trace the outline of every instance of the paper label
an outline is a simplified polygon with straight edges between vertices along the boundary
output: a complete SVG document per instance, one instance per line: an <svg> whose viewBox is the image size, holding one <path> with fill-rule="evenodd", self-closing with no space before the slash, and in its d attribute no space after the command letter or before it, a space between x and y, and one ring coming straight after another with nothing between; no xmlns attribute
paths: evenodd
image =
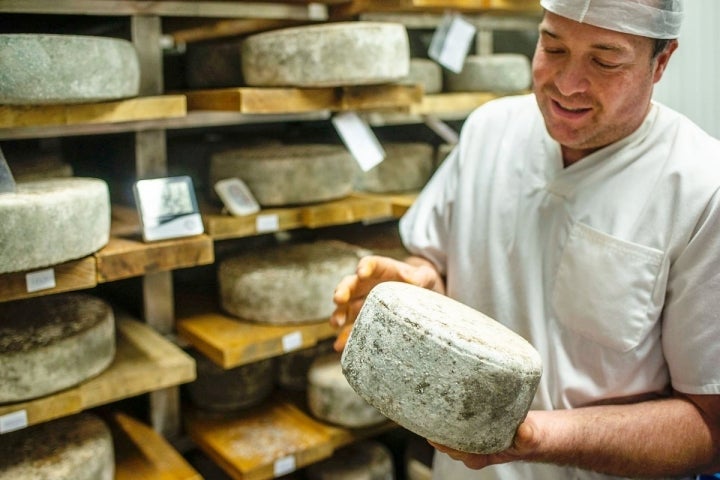
<svg viewBox="0 0 720 480"><path fill-rule="evenodd" d="M56 286L56 282L55 278L54 269L50 268L29 273L26 276L26 288L29 293L53 288Z"/></svg>
<svg viewBox="0 0 720 480"><path fill-rule="evenodd" d="M283 352L289 352L301 348L303 339L302 337L302 333L298 331L299 332L293 332L282 337Z"/></svg>
<svg viewBox="0 0 720 480"><path fill-rule="evenodd" d="M332 122L339 135L347 148L356 160L363 171L368 171L383 161L385 157L385 152L380 143L368 124L354 112L343 112L333 116Z"/></svg>
<svg viewBox="0 0 720 480"><path fill-rule="evenodd" d="M0 434L2 434L22 429L28 426L28 419L26 410L22 410L14 412L1 416L0 417Z"/></svg>
<svg viewBox="0 0 720 480"><path fill-rule="evenodd" d="M460 73L463 68L465 60L469 51L476 32L475 26L470 23L457 13L447 13L434 33L428 53L429 57L437 62L444 67L456 73Z"/></svg>
<svg viewBox="0 0 720 480"><path fill-rule="evenodd" d="M256 216L256 230L260 233L275 232L279 230L279 219L278 215L274 214L265 214Z"/></svg>
<svg viewBox="0 0 720 480"><path fill-rule="evenodd" d="M294 456L290 455L279 459L274 462L274 476L277 477L291 473L296 470L296 462Z"/></svg>

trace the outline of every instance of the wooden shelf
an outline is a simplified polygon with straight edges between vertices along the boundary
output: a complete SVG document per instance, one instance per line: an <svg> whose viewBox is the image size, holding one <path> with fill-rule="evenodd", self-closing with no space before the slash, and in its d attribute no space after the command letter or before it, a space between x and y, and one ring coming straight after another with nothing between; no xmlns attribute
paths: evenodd
<svg viewBox="0 0 720 480"><path fill-rule="evenodd" d="M346 4L335 6L330 8L330 18L337 18L347 17L367 12L433 12L449 10L476 13L503 13L507 12L520 13L537 13L541 11L538 0L352 0Z"/></svg>
<svg viewBox="0 0 720 480"><path fill-rule="evenodd" d="M0 302L29 298L58 293L92 288L97 285L97 275L96 262L93 256L83 258L44 268L39 268L27 271L0 274ZM52 269L55 280L55 287L28 293L27 280L27 275L47 269Z"/></svg>
<svg viewBox="0 0 720 480"><path fill-rule="evenodd" d="M112 419L111 425L113 432L115 459L115 480L135 480L139 478L147 480L202 480L201 475L193 469L187 461L156 431L139 421L123 413L115 413Z"/></svg>
<svg viewBox="0 0 720 480"><path fill-rule="evenodd" d="M371 199L382 199L382 200L390 203L392 214L394 218L401 218L410 207L418 196L418 192L414 192L412 193L408 193L383 195L367 193L355 193L356 196Z"/></svg>
<svg viewBox="0 0 720 480"><path fill-rule="evenodd" d="M98 376L69 389L37 399L11 404L0 405L0 417L26 412L28 426L77 413L84 410L153 391L189 382L195 379L195 362L190 356L155 332L152 328L137 321L116 314L117 334L117 349L115 358L110 366Z"/></svg>
<svg viewBox="0 0 720 480"><path fill-rule="evenodd" d="M216 299L205 296L178 294L177 318L176 326L179 337L191 345L219 366L227 369L282 355L290 351L314 346L320 341L335 337L336 332L327 320L304 325L276 326L260 324L242 320L220 312Z"/></svg>

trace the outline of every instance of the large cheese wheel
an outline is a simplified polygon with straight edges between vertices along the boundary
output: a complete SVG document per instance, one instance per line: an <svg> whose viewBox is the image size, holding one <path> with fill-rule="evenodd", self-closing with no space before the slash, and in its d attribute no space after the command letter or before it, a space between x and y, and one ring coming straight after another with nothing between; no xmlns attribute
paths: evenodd
<svg viewBox="0 0 720 480"><path fill-rule="evenodd" d="M390 143L382 145L387 155L383 161L368 171L363 171L358 167L355 179L355 188L360 191L380 193L402 192L420 190L426 183L433 172L434 154L434 149L432 145L425 143L416 142L412 143Z"/></svg>
<svg viewBox="0 0 720 480"><path fill-rule="evenodd" d="M275 385L275 362L272 358L225 370L214 363L202 354L192 350L191 354L196 361L197 376L196 380L185 385L191 401L197 406L202 409L221 412L241 410L258 404L268 397Z"/></svg>
<svg viewBox="0 0 720 480"><path fill-rule="evenodd" d="M250 86L287 86L312 87L375 84L398 81L408 75L410 58L407 31L403 25L383 22L358 22L354 21L301 26L260 33L248 37L243 43L241 58L244 78Z"/></svg>
<svg viewBox="0 0 720 480"><path fill-rule="evenodd" d="M246 252L221 261L218 270L221 306L225 311L239 318L266 324L299 324L316 322L328 319L334 309L332 298L337 283L345 276L354 273L358 261L367 251L351 245L335 241L318 241L313 243L289 244Z"/></svg>
<svg viewBox="0 0 720 480"><path fill-rule="evenodd" d="M112 480L115 474L114 451L111 432L104 422L94 415L87 413L83 413L55 420L3 435L0 451L0 480L36 479L41 480Z"/></svg>
<svg viewBox="0 0 720 480"><path fill-rule="evenodd" d="M388 448L380 442L368 440L356 443L340 449L333 454L330 458L309 466L306 470L308 480L394 480L395 476L393 459L392 454Z"/></svg>
<svg viewBox="0 0 720 480"><path fill-rule="evenodd" d="M411 431L434 442L467 452L490 453L502 450L510 446L517 428L526 415L541 377L541 360L536 350L520 336L485 315L443 295L405 283L387 282L380 284L371 290L355 323L342 357L342 367L347 380L360 395L385 415Z"/></svg>
<svg viewBox="0 0 720 480"><path fill-rule="evenodd" d="M304 391L307 389L307 377L309 369L315 359L321 356L332 352L334 339L323 341L310 348L294 351L278 357L278 385L289 390Z"/></svg>
<svg viewBox="0 0 720 480"><path fill-rule="evenodd" d="M231 42L207 43L193 43L188 45L186 55L185 70L186 84L192 88L214 88L243 86L244 82L240 57L242 41L236 40Z"/></svg>
<svg viewBox="0 0 720 480"><path fill-rule="evenodd" d="M317 357L309 369L307 397L309 409L316 418L330 423L349 428L362 428L380 424L388 420L385 416L355 392L343 374L339 354L333 353Z"/></svg>
<svg viewBox="0 0 720 480"><path fill-rule="evenodd" d="M304 144L302 145L259 145L216 153L212 156L209 175L211 185L224 178L238 177L244 181L260 205L266 207L313 203L340 198L348 195L352 190L356 162L344 146L319 144Z"/></svg>
<svg viewBox="0 0 720 480"><path fill-rule="evenodd" d="M59 178L17 184L16 193L0 194L0 216L2 223L0 230L0 273L19 271L48 266L89 255L108 243L110 228L110 202L107 184L103 180L86 178Z"/></svg>
<svg viewBox="0 0 720 480"><path fill-rule="evenodd" d="M0 303L0 402L11 402L36 398L73 386L102 372L112 362L115 352L115 340L114 317L112 309L104 300L82 293L69 293L4 303Z"/></svg>
<svg viewBox="0 0 720 480"><path fill-rule="evenodd" d="M42 153L25 155L16 159L14 158L8 158L8 162L14 178L16 182L27 182L59 177L64 178L73 176L73 169L70 164L63 162L60 156L49 153Z"/></svg>
<svg viewBox="0 0 720 480"><path fill-rule="evenodd" d="M421 85L425 94L432 94L441 92L443 89L443 76L442 67L433 60L422 58L411 58L408 75L398 83L409 85Z"/></svg>
<svg viewBox="0 0 720 480"><path fill-rule="evenodd" d="M122 39L87 36L47 34L2 34L0 41L0 104L40 104L92 102L136 96L139 90L140 72L138 57L132 43Z"/></svg>
<svg viewBox="0 0 720 480"><path fill-rule="evenodd" d="M483 56L468 56L465 61L461 73L455 73L446 69L444 80L446 90L451 92L474 91L486 91L502 93L512 93L524 91L530 87L532 79L530 61L525 55L508 53Z"/></svg>

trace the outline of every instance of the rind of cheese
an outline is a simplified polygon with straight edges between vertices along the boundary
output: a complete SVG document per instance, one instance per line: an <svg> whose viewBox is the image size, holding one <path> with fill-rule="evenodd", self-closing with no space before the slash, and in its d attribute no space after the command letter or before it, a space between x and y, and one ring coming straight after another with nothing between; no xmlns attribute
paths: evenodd
<svg viewBox="0 0 720 480"><path fill-rule="evenodd" d="M0 194L0 216L2 223L0 230L0 273L19 271L49 266L90 255L106 245L109 239L110 225L110 202L107 184L103 180L88 178L57 178L17 184L17 192Z"/></svg>
<svg viewBox="0 0 720 480"><path fill-rule="evenodd" d="M408 75L410 62L409 43L406 28L401 24L378 22L362 22L352 21L294 27L261 33L250 36L243 42L241 58L244 79L250 86L263 86L331 87L336 86L376 84L399 81Z"/></svg>
<svg viewBox="0 0 720 480"><path fill-rule="evenodd" d="M351 386L367 401L389 418L416 434L440 444L467 452L488 453L500 451L510 446L516 430L526 415L539 383L542 368L539 354L526 340L494 320L459 302L429 290L400 282L386 282L378 285L369 294L354 325L342 357L343 372Z"/></svg>
<svg viewBox="0 0 720 480"><path fill-rule="evenodd" d="M197 43L189 44L187 48L185 74L186 82L190 88L217 88L242 86L244 82L240 57L242 41L236 40L231 42Z"/></svg>
<svg viewBox="0 0 720 480"><path fill-rule="evenodd" d="M295 351L278 357L278 376L277 381L279 386L290 390L303 391L307 390L307 378L309 369L315 359L322 355L333 352L333 344L334 340L330 339L319 343L313 347Z"/></svg>
<svg viewBox="0 0 720 480"><path fill-rule="evenodd" d="M319 419L341 426L351 428L361 428L373 426L388 421L385 416L355 392L344 376L338 354L333 353L318 357L311 366L308 373L308 388L307 392L308 406L313 415Z"/></svg>
<svg viewBox="0 0 720 480"><path fill-rule="evenodd" d="M417 142L410 143L389 143L382 145L387 155L383 161L371 169L365 172L358 167L356 171L355 188L360 191L375 193L384 193L403 192L420 190L429 179L433 172L434 150L431 144Z"/></svg>
<svg viewBox="0 0 720 480"><path fill-rule="evenodd" d="M137 53L133 45L127 40L105 37L47 34L2 34L0 38L0 80L0 104L36 105L41 104L94 102L138 96L140 82L140 69Z"/></svg>
<svg viewBox="0 0 720 480"><path fill-rule="evenodd" d="M327 320L334 310L333 293L338 282L345 276L354 273L359 259L369 253L364 249L338 241L318 241L310 243L287 244L246 252L221 261L218 268L218 277L221 307L229 314L242 319L267 324L287 325L312 323Z"/></svg>
<svg viewBox="0 0 720 480"><path fill-rule="evenodd" d="M398 83L405 85L421 85L425 94L433 94L442 92L443 88L443 74L442 67L433 60L422 58L411 58L408 75Z"/></svg>
<svg viewBox="0 0 720 480"><path fill-rule="evenodd" d="M351 193L356 162L344 146L319 144L303 144L301 145L258 145L216 153L211 158L209 177L211 186L221 179L236 177L242 179L260 205L266 207L306 204L331 200L344 197Z"/></svg>
<svg viewBox="0 0 720 480"><path fill-rule="evenodd" d="M394 465L392 454L388 448L380 442L367 440L356 443L337 450L330 458L309 466L306 470L308 480L395 480Z"/></svg>
<svg viewBox="0 0 720 480"><path fill-rule="evenodd" d="M461 73L455 73L446 69L444 76L445 90L451 92L461 92L484 91L502 93L514 93L524 91L530 87L532 79L530 60L523 54L506 53L483 56L470 55L466 58Z"/></svg>
<svg viewBox="0 0 720 480"><path fill-rule="evenodd" d="M69 293L4 303L0 303L0 402L14 402L36 398L71 387L99 374L109 366L115 356L115 339L114 316L111 306L101 299L83 293Z"/></svg>
<svg viewBox="0 0 720 480"><path fill-rule="evenodd" d="M112 480L115 474L114 449L110 430L102 420L90 413L83 413L37 425L3 435L0 451L0 480L36 479L43 480Z"/></svg>

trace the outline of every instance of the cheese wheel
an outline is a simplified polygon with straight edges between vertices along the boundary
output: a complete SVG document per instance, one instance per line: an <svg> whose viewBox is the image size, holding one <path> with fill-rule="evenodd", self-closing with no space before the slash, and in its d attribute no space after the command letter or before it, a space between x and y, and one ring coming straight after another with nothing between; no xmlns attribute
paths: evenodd
<svg viewBox="0 0 720 480"><path fill-rule="evenodd" d="M345 276L354 273L358 261L367 251L351 245L335 241L319 241L311 243L282 245L243 253L221 261L218 268L221 306L227 313L242 319L267 324L304 324L327 320L334 310L333 293L338 282Z"/></svg>
<svg viewBox="0 0 720 480"><path fill-rule="evenodd" d="M196 362L197 377L195 381L184 385L189 395L190 400L199 408L212 411L223 412L240 410L257 405L269 396L275 385L275 360L272 358L233 368L227 370L215 364L201 353L191 350L190 353Z"/></svg>
<svg viewBox="0 0 720 480"><path fill-rule="evenodd" d="M442 67L432 60L423 58L411 58L410 62L408 75L398 83L406 85L421 85L425 94L434 94L443 91L443 76Z"/></svg>
<svg viewBox="0 0 720 480"><path fill-rule="evenodd" d="M343 374L339 354L333 353L315 358L308 372L308 388L307 392L308 406L312 414L319 419L337 425L349 428L362 428L377 425L386 421L386 417L354 391Z"/></svg>
<svg viewBox="0 0 720 480"><path fill-rule="evenodd" d="M477 56L471 55L466 58L461 73L455 73L446 69L444 77L445 89L450 92L475 91L486 91L502 93L512 93L524 91L530 87L532 79L530 60L525 55L508 53L483 56Z"/></svg>
<svg viewBox="0 0 720 480"><path fill-rule="evenodd" d="M69 293L4 303L0 303L0 402L13 402L40 397L75 385L98 374L107 368L113 360L115 352L115 340L114 317L112 309L104 300L82 293Z"/></svg>
<svg viewBox="0 0 720 480"><path fill-rule="evenodd" d="M467 452L490 453L503 450L510 446L516 430L526 415L540 380L541 362L539 354L527 341L499 323L461 303L432 291L404 283L388 282L377 285L368 295L352 330L342 357L343 372L351 386L367 401L388 417L409 430L436 443Z"/></svg>
<svg viewBox="0 0 720 480"><path fill-rule="evenodd" d="M391 143L383 145L386 155L383 161L371 169L364 172L358 167L356 171L355 188L360 191L379 193L403 192L420 190L429 179L433 170L434 150L431 144L415 142L413 143Z"/></svg>
<svg viewBox="0 0 720 480"><path fill-rule="evenodd" d="M187 46L185 66L185 76L187 85L191 88L217 88L242 86L244 82L240 57L242 41L235 40L231 42L192 43Z"/></svg>
<svg viewBox="0 0 720 480"><path fill-rule="evenodd" d="M216 153L212 156L209 175L211 185L224 178L238 177L244 181L259 204L264 207L304 204L326 201L344 197L351 193L356 163L350 153L342 145L304 144L302 145L275 145L269 146L259 145Z"/></svg>
<svg viewBox="0 0 720 480"><path fill-rule="evenodd" d="M110 430L102 420L90 413L83 413L62 418L3 435L0 451L0 480L38 479L45 480L112 480L115 474L114 449Z"/></svg>
<svg viewBox="0 0 720 480"><path fill-rule="evenodd" d="M0 80L0 104L18 104L22 105L94 102L124 98L138 95L140 82L140 71L138 57L133 45L127 40L105 37L46 34L2 34L0 38Z"/></svg>
<svg viewBox="0 0 720 480"><path fill-rule="evenodd" d="M372 441L362 441L337 450L330 458L309 466L306 470L308 480L394 480L395 476L392 454L388 448L380 442Z"/></svg>
<svg viewBox="0 0 720 480"><path fill-rule="evenodd" d="M0 230L0 273L26 270L53 265L92 254L108 243L110 228L110 202L107 184L103 180L86 178L59 178L17 184L16 192L0 194L0 216L2 223Z"/></svg>
<svg viewBox="0 0 720 480"><path fill-rule="evenodd" d="M435 165L435 169L439 168L442 163L446 160L455 147L455 144L450 144L444 143L439 145L438 145L436 153Z"/></svg>
<svg viewBox="0 0 720 480"><path fill-rule="evenodd" d="M73 176L73 169L71 165L62 161L61 157L51 154L38 154L14 160L10 159L8 161L13 176L16 182L26 182L49 179L50 178L64 178Z"/></svg>
<svg viewBox="0 0 720 480"><path fill-rule="evenodd" d="M241 58L244 78L249 86L281 86L318 87L375 84L399 81L408 75L410 62L409 43L406 29L403 25L394 23L353 21L302 26L264 32L250 36L243 42Z"/></svg>
<svg viewBox="0 0 720 480"><path fill-rule="evenodd" d="M294 351L278 357L278 385L289 390L304 391L307 389L307 377L309 369L313 361L318 357L333 352L333 339L321 342L310 348Z"/></svg>

